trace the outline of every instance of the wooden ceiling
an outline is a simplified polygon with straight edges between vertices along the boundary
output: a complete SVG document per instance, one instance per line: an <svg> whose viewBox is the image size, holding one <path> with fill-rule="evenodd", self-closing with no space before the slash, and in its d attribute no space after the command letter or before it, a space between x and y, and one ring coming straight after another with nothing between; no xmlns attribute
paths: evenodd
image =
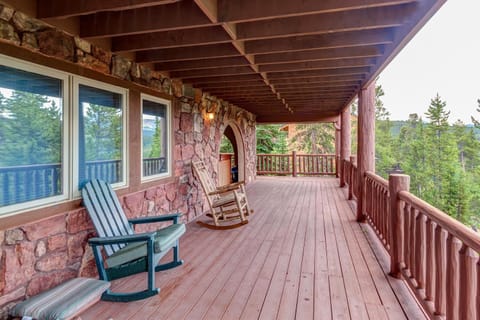
<svg viewBox="0 0 480 320"><path fill-rule="evenodd" d="M90 40L105 39L111 42L111 51L135 57L136 62L152 64L156 70L168 72L171 78L179 78L183 81L256 114L258 122L299 122L314 121L337 115L357 94L360 88L373 81L384 67L439 8L445 0L212 0L79 0L75 1L55 0L36 0L37 17L51 21L74 18L78 20L80 37Z"/></svg>

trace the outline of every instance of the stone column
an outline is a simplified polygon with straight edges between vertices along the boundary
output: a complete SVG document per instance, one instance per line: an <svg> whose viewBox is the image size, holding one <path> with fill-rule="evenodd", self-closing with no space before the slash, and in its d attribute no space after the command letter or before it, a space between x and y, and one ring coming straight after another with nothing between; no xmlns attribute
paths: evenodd
<svg viewBox="0 0 480 320"><path fill-rule="evenodd" d="M344 172L343 163L344 160L349 160L350 155L351 151L351 125L350 106L346 107L341 114L341 133L340 162L339 167L340 183L340 187L345 187L345 175L348 174Z"/></svg>
<svg viewBox="0 0 480 320"><path fill-rule="evenodd" d="M358 105L358 142L357 146L358 182L357 217L358 222L365 222L365 172L370 171L375 172L375 82L373 82L367 87L362 89L359 94Z"/></svg>

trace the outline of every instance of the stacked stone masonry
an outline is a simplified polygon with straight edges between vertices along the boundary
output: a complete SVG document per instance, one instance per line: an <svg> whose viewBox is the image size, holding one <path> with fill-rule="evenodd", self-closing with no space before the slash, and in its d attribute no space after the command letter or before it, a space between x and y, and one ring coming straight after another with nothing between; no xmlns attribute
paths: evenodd
<svg viewBox="0 0 480 320"><path fill-rule="evenodd" d="M191 169L191 161L201 159L205 161L213 174L213 178L217 180L220 141L227 124L235 125L242 135L245 159L245 178L247 182L255 178L255 118L253 114L195 89L195 97L191 99L182 98L183 84L179 81L173 80L144 66L95 46L86 41L58 30L40 21L0 4L0 41L5 41L41 54L71 62L96 71L136 83L173 96L174 154L174 180L167 183L161 181L154 187L121 197L120 201L128 217L155 215L171 212L180 212L184 214L183 219L188 222L203 214L207 208L202 190ZM73 277L84 276L96 277L96 270L91 250L87 244L87 239L95 234L90 220L84 208L80 206L78 209L26 225L6 230L0 230L0 319L6 318L8 309L18 301L48 289ZM204 113L207 108L215 110L215 120L205 120ZM146 227L137 231L146 231Z"/></svg>

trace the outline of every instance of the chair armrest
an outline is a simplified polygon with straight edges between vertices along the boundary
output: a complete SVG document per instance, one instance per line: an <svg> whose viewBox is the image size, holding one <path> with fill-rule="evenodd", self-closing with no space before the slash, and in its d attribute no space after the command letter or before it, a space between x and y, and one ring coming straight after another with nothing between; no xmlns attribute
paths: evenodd
<svg viewBox="0 0 480 320"><path fill-rule="evenodd" d="M139 234L127 235L107 237L95 237L88 239L89 244L93 246L104 245L117 244L124 243L139 242L154 241L155 232L150 232L148 233L143 233Z"/></svg>
<svg viewBox="0 0 480 320"><path fill-rule="evenodd" d="M242 184L243 186L244 182L242 181L234 183L228 185L222 186L215 188L218 190L210 192L209 191L208 195L215 195L230 192L239 189Z"/></svg>
<svg viewBox="0 0 480 320"><path fill-rule="evenodd" d="M175 223L173 224L178 224L178 219L183 215L180 213L172 213L174 214L169 214L158 216L152 216L129 219L128 222L132 224L140 224L151 223L168 221L172 221Z"/></svg>

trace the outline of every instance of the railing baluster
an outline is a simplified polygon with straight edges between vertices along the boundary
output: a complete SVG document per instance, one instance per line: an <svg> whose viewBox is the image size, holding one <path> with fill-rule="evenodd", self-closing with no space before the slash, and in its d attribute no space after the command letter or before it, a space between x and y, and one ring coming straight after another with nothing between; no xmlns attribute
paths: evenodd
<svg viewBox="0 0 480 320"><path fill-rule="evenodd" d="M416 264L415 275L417 283L419 289L423 289L425 284L424 282L425 276L425 250L424 227L425 225L424 220L424 216L423 212L419 211L415 221L415 231L416 235L415 236L415 262Z"/></svg>
<svg viewBox="0 0 480 320"><path fill-rule="evenodd" d="M426 271L425 286L426 300L433 301L434 299L434 288L435 282L434 284L435 276L434 278L435 270L434 254L435 246L435 242L433 230L433 224L431 218L427 217L425 228L426 228Z"/></svg>
<svg viewBox="0 0 480 320"><path fill-rule="evenodd" d="M415 242L416 230L415 232L416 226L416 210L413 206L411 207L410 218L411 231L410 234L410 244L409 242L410 248L410 268L411 278L415 279L417 275L416 274L416 266L415 255L416 251Z"/></svg>
<svg viewBox="0 0 480 320"><path fill-rule="evenodd" d="M403 260L405 264L405 267L408 271L410 278L411 276L411 266L410 255L411 249L410 244L411 222L410 224L411 216L411 205L405 201L404 206L404 214L403 212L404 218L404 239L403 237L404 245L404 255Z"/></svg>
<svg viewBox="0 0 480 320"><path fill-rule="evenodd" d="M445 244L445 238L443 235L442 227L437 224L435 228L435 263L436 267L435 274L435 310L434 315L445 315L445 273L446 269Z"/></svg>
<svg viewBox="0 0 480 320"><path fill-rule="evenodd" d="M464 243L459 253L460 266L459 264L460 284L459 289L460 295L459 312L460 310L459 318L466 320L475 320L475 282L474 273L475 269L474 258L475 258L470 248Z"/></svg>
<svg viewBox="0 0 480 320"><path fill-rule="evenodd" d="M459 318L459 265L458 267L459 262L457 241L452 234L448 234L446 247L447 245L446 276L446 315L447 319L452 320L458 320Z"/></svg>

